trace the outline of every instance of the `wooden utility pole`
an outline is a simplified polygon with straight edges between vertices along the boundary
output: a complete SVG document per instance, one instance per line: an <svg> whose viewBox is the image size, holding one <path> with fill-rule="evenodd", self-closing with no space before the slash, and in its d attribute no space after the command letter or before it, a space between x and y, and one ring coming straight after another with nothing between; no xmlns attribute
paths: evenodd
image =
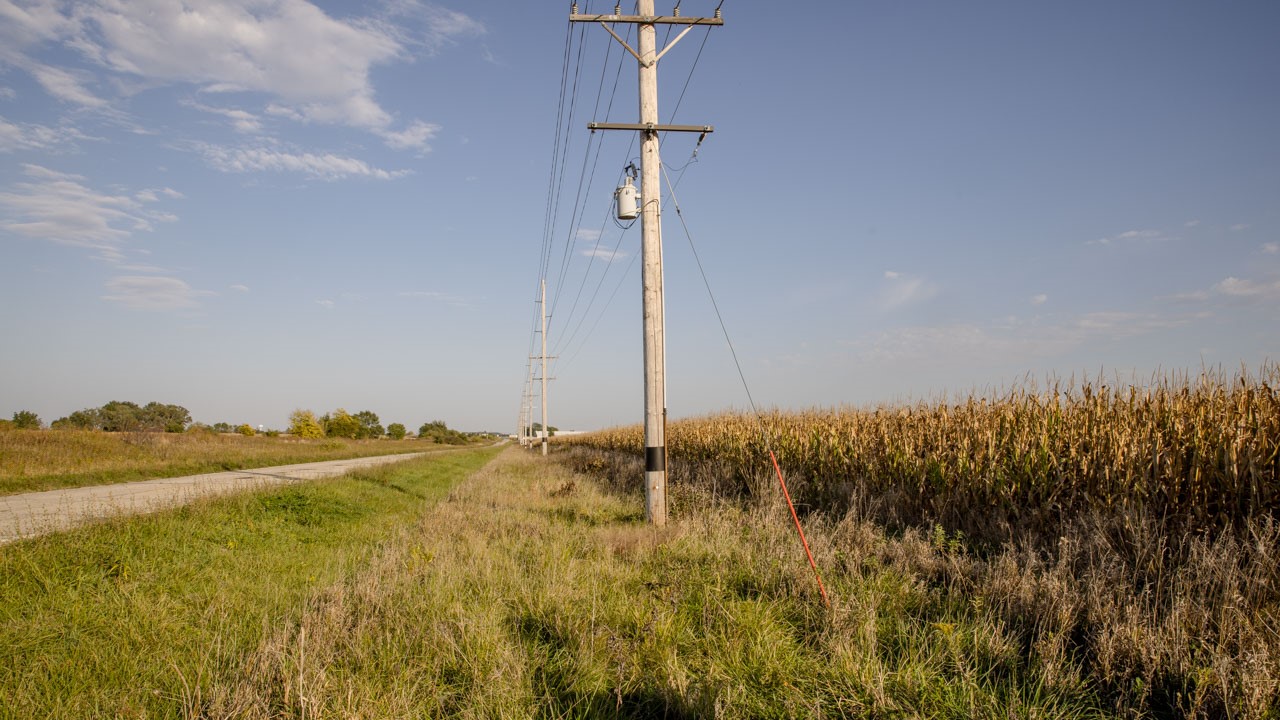
<svg viewBox="0 0 1280 720"><path fill-rule="evenodd" d="M631 130L641 132L642 305L644 340L645 468L646 517L653 525L662 526L667 522L665 421L666 412L664 300L660 210L661 206L659 132L674 131L712 132L711 126L664 126L659 124L657 70L657 61L696 25L724 25L718 9L714 18L686 18L678 15L678 5L672 16L654 16L654 0L638 0L638 16L623 16L619 4L612 15L580 15L574 3L570 22L598 22L637 59L639 66L639 124L589 123L590 130ZM656 46L656 28L658 24L688 26L659 52ZM632 48L609 25L618 23L637 25L638 51Z"/></svg>
<svg viewBox="0 0 1280 720"><path fill-rule="evenodd" d="M529 379L532 370L531 361L527 361L527 377L526 382L522 387L522 393L519 410L516 437L518 444L523 448L526 443L526 416L528 401L528 389Z"/></svg>
<svg viewBox="0 0 1280 720"><path fill-rule="evenodd" d="M548 359L547 349L546 284L544 278L541 282L541 336L542 344L541 361L542 365L541 384L541 415L542 435L541 452L544 457L548 454L548 439L549 435L548 422L547 391L548 372L547 363Z"/></svg>
<svg viewBox="0 0 1280 720"><path fill-rule="evenodd" d="M527 366L528 370L527 382L525 398L524 422L522 446L528 448L532 442L533 390L533 356L530 355Z"/></svg>

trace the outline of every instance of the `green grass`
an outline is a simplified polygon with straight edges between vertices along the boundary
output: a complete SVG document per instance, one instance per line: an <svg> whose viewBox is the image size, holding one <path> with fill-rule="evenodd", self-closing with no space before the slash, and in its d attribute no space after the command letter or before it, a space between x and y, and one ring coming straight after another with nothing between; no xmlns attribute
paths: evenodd
<svg viewBox="0 0 1280 720"><path fill-rule="evenodd" d="M461 480L488 461L498 451L486 448L415 460L327 481L290 486L276 491L201 502L154 516L115 521L0 548L0 718L190 717L253 668L245 666L270 630L296 623L329 587L359 574L382 543L402 532Z"/></svg>
<svg viewBox="0 0 1280 720"><path fill-rule="evenodd" d="M417 452L439 448L434 442L418 440L350 440L337 438L313 440L285 437L223 435L205 432L187 433L113 433L67 430L0 431L0 495L231 470L389 454Z"/></svg>
<svg viewBox="0 0 1280 720"><path fill-rule="evenodd" d="M477 450L420 460L339 480L203 503L157 516L120 522L0 548L0 717L477 718L711 717L1060 718L1107 717L1092 689L1030 650L985 607L934 583L918 568L920 562L946 562L953 549L924 540L898 544L866 526L829 525L812 539L827 571L834 609L824 608L782 507L748 507L676 495L677 516L661 532L645 524L639 495L614 493L561 465L510 448Z"/></svg>

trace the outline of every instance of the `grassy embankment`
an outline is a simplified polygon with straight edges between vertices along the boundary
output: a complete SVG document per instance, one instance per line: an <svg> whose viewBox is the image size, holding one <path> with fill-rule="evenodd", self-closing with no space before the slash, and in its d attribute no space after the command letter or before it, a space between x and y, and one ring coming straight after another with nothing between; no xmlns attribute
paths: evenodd
<svg viewBox="0 0 1280 720"><path fill-rule="evenodd" d="M305 440L293 438L249 437L208 433L113 433L65 430L12 430L0 432L0 494L9 494L240 469L429 450L437 447L433 442L414 440L372 440L360 441L341 439Z"/></svg>
<svg viewBox="0 0 1280 720"><path fill-rule="evenodd" d="M681 491L675 498L679 512L665 531L645 526L637 492L614 492L585 475L510 448L435 504L431 501L496 451L481 450L407 463L342 480L199 504L185 509L0 548L0 644L8 649L0 667L0 717L166 716L268 718L533 717L1107 717L1068 657L1032 651L985 605L937 583L925 569L960 561L951 547L916 534L890 539L870 525L853 521L816 526L813 539L826 568L835 609L824 609L796 546L785 508L769 501L747 507Z"/></svg>
<svg viewBox="0 0 1280 720"><path fill-rule="evenodd" d="M69 532L0 546L0 693L0 718L191 717L260 673L277 673L269 658L279 632L286 633L336 589L357 583L388 542L405 532L458 483L499 452L488 447L416 459L331 480L218 499L208 499L148 517L115 520ZM311 688L293 683L297 675L274 675L283 694L260 707L259 717L278 705L304 718ZM299 653L310 652L309 639L301 636L289 640ZM310 671L306 659L299 658L299 673Z"/></svg>

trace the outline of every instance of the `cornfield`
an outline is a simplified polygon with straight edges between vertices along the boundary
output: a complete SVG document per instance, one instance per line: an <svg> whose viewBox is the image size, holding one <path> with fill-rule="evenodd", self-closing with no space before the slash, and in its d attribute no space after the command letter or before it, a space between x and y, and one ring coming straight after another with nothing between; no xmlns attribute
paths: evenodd
<svg viewBox="0 0 1280 720"><path fill-rule="evenodd" d="M1032 530L1041 535L1086 513L1156 521L1168 533L1214 534L1243 527L1248 520L1280 511L1280 367L1269 363L1256 374L1205 373L1197 377L1164 377L1145 387L1090 381L1051 384L1046 391L1027 384L996 395L891 407L765 413L760 417L737 413L673 422L666 432L674 482L705 483L712 477L720 486L750 492L771 468L767 449L773 448L798 502L812 509L837 510L853 502L869 503L889 523L935 523L998 543ZM634 426L563 439L559 443L636 456L643 454L643 428Z"/></svg>

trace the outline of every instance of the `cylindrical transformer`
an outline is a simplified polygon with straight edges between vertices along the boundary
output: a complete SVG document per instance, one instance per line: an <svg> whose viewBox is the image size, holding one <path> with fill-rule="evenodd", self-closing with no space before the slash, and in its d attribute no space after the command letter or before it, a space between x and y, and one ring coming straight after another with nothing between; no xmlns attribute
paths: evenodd
<svg viewBox="0 0 1280 720"><path fill-rule="evenodd" d="M623 186L618 187L615 192L617 215L618 220L635 220L639 215L638 193L631 177L627 177Z"/></svg>

